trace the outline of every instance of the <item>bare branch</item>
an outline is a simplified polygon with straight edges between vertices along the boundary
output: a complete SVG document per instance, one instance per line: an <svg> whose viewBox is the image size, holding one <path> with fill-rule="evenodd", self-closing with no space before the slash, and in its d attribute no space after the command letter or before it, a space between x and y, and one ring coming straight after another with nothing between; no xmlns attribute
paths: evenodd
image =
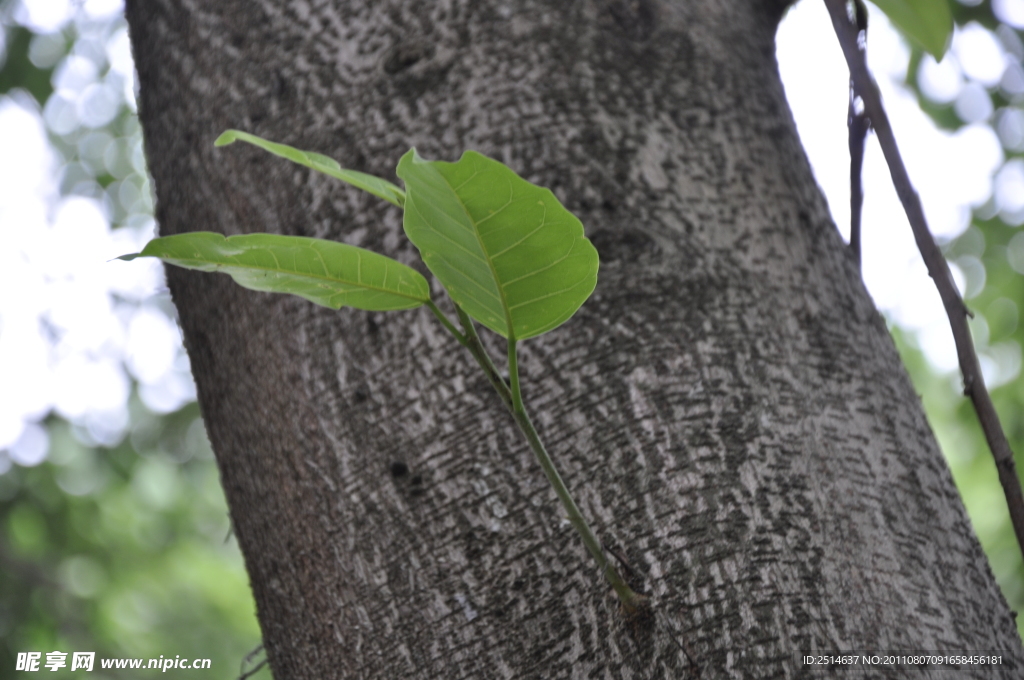
<svg viewBox="0 0 1024 680"><path fill-rule="evenodd" d="M254 675L268 663L268 658L261 659L254 667L247 671L244 668L251 663L260 652L264 650L264 645L262 642L244 657L241 663L240 674L236 680L245 680Z"/></svg>
<svg viewBox="0 0 1024 680"><path fill-rule="evenodd" d="M896 191L904 207L918 247L929 273L936 285L949 319L955 342L964 384L964 393L973 403L986 439L994 458L1019 546L1024 554L1024 500L1012 452L985 384L967 322L970 313L959 294L946 261L928 228L919 197L913 188L899 152L893 132L882 103L879 91L867 67L863 51L858 48L857 28L849 19L846 0L825 0L833 25L847 61L856 90L863 100L865 112L875 131L891 174Z"/></svg>
<svg viewBox="0 0 1024 680"><path fill-rule="evenodd" d="M849 245L858 264L861 265L861 224L863 201L862 171L866 139L870 126L870 121L863 106L863 100L853 78L851 76L849 91L848 118L848 128L850 159L851 217ZM856 23L859 50L866 55L867 29L868 14L862 0L854 0L854 16Z"/></svg>

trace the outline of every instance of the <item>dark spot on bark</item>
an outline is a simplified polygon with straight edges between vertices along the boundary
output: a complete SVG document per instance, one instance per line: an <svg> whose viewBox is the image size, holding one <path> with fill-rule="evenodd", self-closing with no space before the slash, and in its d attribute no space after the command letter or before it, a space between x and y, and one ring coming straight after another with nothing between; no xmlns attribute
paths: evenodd
<svg viewBox="0 0 1024 680"><path fill-rule="evenodd" d="M289 99L290 91L289 81L283 73L277 72L274 79L273 95L275 99L285 102Z"/></svg>
<svg viewBox="0 0 1024 680"><path fill-rule="evenodd" d="M610 0L606 5L604 11L604 23L621 37L640 42L648 40L657 28L657 14L656 5L653 0Z"/></svg>
<svg viewBox="0 0 1024 680"><path fill-rule="evenodd" d="M465 543L465 552L467 559L474 560L480 557L485 551L485 547L481 545L479 538L474 532L473 530L468 530L463 535L463 539Z"/></svg>
<svg viewBox="0 0 1024 680"><path fill-rule="evenodd" d="M511 589L517 591L522 590L525 586L525 581L520 578L516 578L511 585Z"/></svg>
<svg viewBox="0 0 1024 680"><path fill-rule="evenodd" d="M728 520L724 523L723 534L734 544L739 544L746 539L749 532L749 518L738 507L729 513Z"/></svg>
<svg viewBox="0 0 1024 680"><path fill-rule="evenodd" d="M411 107L423 94L441 89L454 62L452 58L437 57L434 43L420 38L402 42L392 47L386 54L383 61L383 70L393 78L386 80L380 80L380 93L390 99L404 99Z"/></svg>
<svg viewBox="0 0 1024 680"><path fill-rule="evenodd" d="M356 402L359 403L365 402L370 396L370 392L369 387L365 384L361 384L354 390L353 397Z"/></svg>
<svg viewBox="0 0 1024 680"><path fill-rule="evenodd" d="M411 41L400 43L391 48L385 58L383 68L386 73L393 75L406 70L423 59L430 58L434 52L434 46L425 41Z"/></svg>
<svg viewBox="0 0 1024 680"><path fill-rule="evenodd" d="M365 154L357 148L352 153L352 161L345 167L348 167L355 170L366 171L367 167L367 160ZM344 133L344 129L337 131L334 134Z"/></svg>
<svg viewBox="0 0 1024 680"><path fill-rule="evenodd" d="M601 262L612 262L620 260L628 262L634 261L645 255L655 255L659 249L654 240L644 232L635 229L613 230L602 230L595 231L589 238L597 249Z"/></svg>
<svg viewBox="0 0 1024 680"><path fill-rule="evenodd" d="M403 461L396 460L390 463L389 468L390 473L397 483L401 484L401 487L407 490L410 496L415 497L421 496L426 492L423 483L424 480L422 474L416 474L409 476L411 471L408 465Z"/></svg>
<svg viewBox="0 0 1024 680"><path fill-rule="evenodd" d="M367 333L372 336L375 336L379 330L379 324L376 318L376 313L367 313L366 318L366 323Z"/></svg>

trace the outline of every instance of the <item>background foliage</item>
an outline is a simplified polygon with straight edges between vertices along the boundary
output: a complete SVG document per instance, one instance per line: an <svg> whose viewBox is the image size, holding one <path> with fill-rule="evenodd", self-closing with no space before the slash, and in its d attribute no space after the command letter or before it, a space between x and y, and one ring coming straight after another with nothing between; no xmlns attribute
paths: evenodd
<svg viewBox="0 0 1024 680"><path fill-rule="evenodd" d="M0 458L0 677L12 677L16 652L30 650L96 651L98 657L150 657L179 654L213 659L213 678L235 675L244 656L259 644L259 631L241 557L232 537L218 475L193 396L184 388L169 396L154 390L152 379L127 353L114 359L128 368L124 407L103 417L67 408L48 409ZM911 49L905 84L937 124L952 131L968 124L993 126L1006 155L990 199L976 209L967 229L943 247L964 278L968 304L976 311L973 327L996 405L1022 467L1024 460L1024 382L1019 378L1024 327L1019 318L1024 299L1024 140L1023 2L952 2L957 30L984 30L995 35L1008 58L999 82L979 82L954 62L942 62L961 82L954 97L939 96L924 77L938 66L919 49ZM80 6L55 30L35 33L21 23L16 0L0 0L0 96L39 113L46 124L49 142L60 162L54 182L57 198L86 197L100 205L114 235L128 234L132 243L152 236L152 201L129 83L109 46L125 37L119 11L92 12ZM1024 609L1024 568L1010 526L992 461L969 403L961 397L959 374L938 371L928 363L913 334L893 325L892 332L911 373L1010 607ZM110 310L129 327L147 314L174 315L166 293L144 299L112 294ZM20 226L6 217L0 204L0 236L5 240ZM58 347L66 335L56 322L42 334ZM184 375L188 368L179 355L175 370Z"/></svg>
<svg viewBox="0 0 1024 680"><path fill-rule="evenodd" d="M1019 316L1024 302L1024 169L1024 47L1021 30L1024 25L1024 2L964 0L950 3L958 31L989 31L1005 51L1006 65L998 82L983 82L970 76L970 69L952 59L946 66L961 81L955 98L942 97L928 84L928 71L939 66L919 49L912 49L906 81L924 111L941 127L952 131L974 123L993 126L1003 147L1005 161L995 176L993 196L975 210L965 231L944 245L945 255L964 274L963 292L975 316L970 325L998 413L1015 455L1019 476L1024 462L1024 381L1020 377L1024 327ZM1010 524L994 464L970 401L962 398L962 381L958 372L937 373L922 356L913 337L893 327L893 334L950 466L973 523L1006 598L1014 612L1024 610L1024 564ZM1018 630L1024 635L1024 617L1018 617Z"/></svg>
<svg viewBox="0 0 1024 680"><path fill-rule="evenodd" d="M111 354L125 376L126 396L114 411L94 411L59 403L0 456L0 677L15 677L15 655L22 651L96 651L97 657L156 658L162 655L212 659L212 670L196 676L237 677L243 658L259 644L260 634L242 558L233 537L218 473L187 375L187 362L179 353L169 374L187 382L172 389L159 388L127 336L122 342L91 342L91 352ZM57 212L80 196L98 205L114 235L127 235L120 253L153 234L152 202L130 82L125 76L126 32L120 10L71 5L71 16L55 31L35 33L19 23L18 3L0 0L0 96L41 115L57 162L53 206ZM147 343L145 327L175 314L165 289L154 295L115 290L105 311L116 320L109 333L141 337L134 345ZM54 361L62 362L83 329L59 310L39 317ZM8 250L14 230L27 228L15 211L0 204L0 233ZM100 671L97 664L94 677L155 677L156 671ZM0 319L0 339L15 332L12 317ZM0 295L17 296L26 293L7 284ZM0 164L25 162L2 153ZM266 668L253 677L271 677ZM126 265L102 262L107 269Z"/></svg>

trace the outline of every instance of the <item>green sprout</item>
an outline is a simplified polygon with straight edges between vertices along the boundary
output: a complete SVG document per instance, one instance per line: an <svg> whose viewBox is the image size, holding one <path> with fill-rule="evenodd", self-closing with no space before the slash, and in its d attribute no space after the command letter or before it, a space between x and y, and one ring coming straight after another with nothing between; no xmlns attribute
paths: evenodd
<svg viewBox="0 0 1024 680"><path fill-rule="evenodd" d="M525 181L504 164L469 150L456 162L426 161L412 148L398 162L397 175L405 182L405 191L381 178L345 169L326 156L274 143L244 132L228 130L214 142L219 147L241 140L343 181L404 209L403 228L432 274L439 280L453 302L461 332L431 300L429 283L417 271L391 258L357 247L328 240L267 234L229 236L202 231L152 239L141 252L120 257L124 260L150 256L184 268L227 273L240 285L257 291L290 293L335 310L347 306L374 312L427 307L455 339L471 353L510 412L555 491L571 522L630 616L647 607L646 598L631 589L608 558L562 480L531 421L522 399L516 348L519 341L545 333L567 321L595 290L599 263L597 251L585 236L582 223L558 201L551 191ZM509 382L504 381L479 338L473 320L507 339Z"/></svg>

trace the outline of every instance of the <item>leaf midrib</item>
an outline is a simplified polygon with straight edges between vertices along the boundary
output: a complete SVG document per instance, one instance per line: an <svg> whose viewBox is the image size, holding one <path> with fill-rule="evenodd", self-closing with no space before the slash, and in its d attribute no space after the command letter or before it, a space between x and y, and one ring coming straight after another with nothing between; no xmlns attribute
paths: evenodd
<svg viewBox="0 0 1024 680"><path fill-rule="evenodd" d="M491 255L486 248L479 230L479 223L473 219L457 190L441 175L455 196L458 203L473 226L473 231L481 250L486 255L485 259L499 294L502 307L505 314L508 341L516 341L516 335L511 316L511 310L506 297L505 288L497 272ZM498 214L511 203L515 190L509 182L510 196L509 200L502 208L488 216L487 220ZM473 174L462 183L460 187L464 186L480 173L475 168Z"/></svg>

